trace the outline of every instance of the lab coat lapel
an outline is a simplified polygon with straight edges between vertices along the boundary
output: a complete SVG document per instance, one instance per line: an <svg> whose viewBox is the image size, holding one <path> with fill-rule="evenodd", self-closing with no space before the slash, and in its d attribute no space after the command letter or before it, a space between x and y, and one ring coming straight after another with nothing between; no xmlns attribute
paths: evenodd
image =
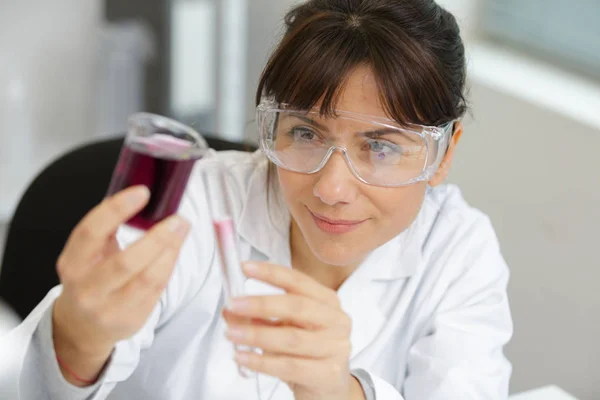
<svg viewBox="0 0 600 400"><path fill-rule="evenodd" d="M352 348L351 359L357 357L377 336L386 322L386 316L382 311L380 305L385 293L388 282L408 278L413 275L420 263L421 250L410 245L410 240L414 238L414 229L411 228L372 252L359 267L344 283L338 290L338 294L342 307L352 320L352 329L351 338Z"/></svg>
<svg viewBox="0 0 600 400"><path fill-rule="evenodd" d="M381 287L376 283L369 283L365 285L361 280L360 274L353 274L341 287L338 293L343 310L349 315L352 321L351 341L352 347L351 358L355 358L376 336L383 326L385 321L385 317L380 310L378 306L378 300L380 296Z"/></svg>
<svg viewBox="0 0 600 400"><path fill-rule="evenodd" d="M265 158L264 160L260 160L251 178L243 208L238 225L238 231L241 237L251 246L265 257L261 259L271 263L291 268L291 258L289 242L289 236L290 216L281 199L277 198L273 190L269 190L266 181L268 164ZM252 295L278 294L284 292L283 290L253 279L247 279L245 283L245 294Z"/></svg>
<svg viewBox="0 0 600 400"><path fill-rule="evenodd" d="M256 168L250 179L243 208L238 223L238 232L243 239L273 262L286 266L290 266L289 245L289 237L290 215L282 200L273 189L268 187L267 182L268 160L262 155L257 153Z"/></svg>

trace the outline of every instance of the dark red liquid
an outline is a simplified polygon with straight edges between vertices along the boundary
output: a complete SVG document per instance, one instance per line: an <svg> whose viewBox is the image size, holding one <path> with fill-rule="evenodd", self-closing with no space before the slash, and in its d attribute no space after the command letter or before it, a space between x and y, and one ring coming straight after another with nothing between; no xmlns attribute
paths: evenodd
<svg viewBox="0 0 600 400"><path fill-rule="evenodd" d="M200 157L190 158L189 151L185 150L192 146L182 141L175 145L167 139L163 141L164 135L155 135L156 137L142 139L130 142L124 146L108 190L108 195L114 194L128 187L139 185L145 185L152 193L148 204L143 210L127 222L128 225L144 230L150 229L153 225L165 218L176 213L186 188L189 177L195 162ZM181 158L186 153L185 158Z"/></svg>

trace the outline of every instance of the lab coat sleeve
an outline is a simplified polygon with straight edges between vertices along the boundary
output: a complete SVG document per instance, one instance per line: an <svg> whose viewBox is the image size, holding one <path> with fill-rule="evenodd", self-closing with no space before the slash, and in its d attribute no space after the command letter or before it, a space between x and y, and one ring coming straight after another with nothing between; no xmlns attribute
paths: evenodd
<svg viewBox="0 0 600 400"><path fill-rule="evenodd" d="M132 338L118 343L103 373L95 385L83 389L73 386L64 379L59 369L54 350L51 321L54 302L63 290L60 285L51 290L44 299L19 326L0 339L0 398L26 400L98 400L105 399L115 386L129 377L136 368L141 350L150 346L153 338L153 329L160 317L160 306L156 307L143 328Z"/></svg>
<svg viewBox="0 0 600 400"><path fill-rule="evenodd" d="M61 377L62 381L48 382L58 369L58 365L51 365L56 361L47 359L49 353L53 353L53 349L43 348L51 337L51 332L44 332L45 329L52 329L48 325L48 320L51 319L53 302L61 293L63 287L57 286L50 291L42 301L19 326L0 338L0 399L36 400L56 399L81 400L86 399L91 396L96 388L80 389L69 384Z"/></svg>
<svg viewBox="0 0 600 400"><path fill-rule="evenodd" d="M404 400L404 399L397 389L387 382L363 369L352 369L352 375L357 378L362 388L366 400L375 400L379 399L392 400Z"/></svg>
<svg viewBox="0 0 600 400"><path fill-rule="evenodd" d="M83 400L91 398L100 386L104 376L101 376L97 383L91 386L84 388L75 387L67 382L64 378L57 364L52 337L52 307L48 307L43 315L37 329L34 334L26 355L24 364L22 376L36 377L34 379L21 381L28 384L21 385L20 392L21 399L32 399L47 400L56 399Z"/></svg>
<svg viewBox="0 0 600 400"><path fill-rule="evenodd" d="M406 400L445 400L449 399L476 400L504 400L508 398L509 383L512 367L503 354L503 348L512 336L513 328L507 295L507 285L509 277L509 270L501 254L495 233L487 217L482 217L469 231L450 254L440 273L448 275L439 281L445 282L444 293L431 319L420 337L409 350L407 376L404 382L403 393ZM384 395L380 397L378 392L377 400L388 400Z"/></svg>
<svg viewBox="0 0 600 400"><path fill-rule="evenodd" d="M141 352L153 344L155 330L164 324L201 289L206 281L214 255L214 242L210 223L207 215L199 215L198 210L204 209L203 199L190 200L189 196L183 200L179 213L192 222L192 230L182 248L178 262L166 288L156 306L141 330L130 338L117 343L98 383L92 387L85 389L79 389L70 384L62 377L54 354L51 329L51 314L54 303L62 291L62 286L54 287L44 299L19 326L4 336L0 337L0 399L39 400L43 399L78 400L105 400L117 384L126 380L133 374L140 360ZM117 235L120 246L125 247L140 237L121 229ZM38 393L45 393L45 397L39 397Z"/></svg>

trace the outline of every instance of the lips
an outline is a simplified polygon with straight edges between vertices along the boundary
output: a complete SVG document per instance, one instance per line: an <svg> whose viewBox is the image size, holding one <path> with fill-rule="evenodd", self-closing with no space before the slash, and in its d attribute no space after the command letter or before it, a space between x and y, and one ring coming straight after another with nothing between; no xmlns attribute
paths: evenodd
<svg viewBox="0 0 600 400"><path fill-rule="evenodd" d="M356 229L368 220L367 219L361 220L350 220L334 219L312 212L310 209L309 211L318 228L327 233L334 234L340 234L347 233Z"/></svg>

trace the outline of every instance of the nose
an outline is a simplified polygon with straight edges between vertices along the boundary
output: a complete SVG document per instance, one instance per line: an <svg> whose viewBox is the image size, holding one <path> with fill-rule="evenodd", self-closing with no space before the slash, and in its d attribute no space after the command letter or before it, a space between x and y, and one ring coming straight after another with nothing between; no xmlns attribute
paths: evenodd
<svg viewBox="0 0 600 400"><path fill-rule="evenodd" d="M341 151L335 151L325 165L322 170L317 173L318 178L313 189L313 194L324 203L331 206L338 204L348 204L354 201L358 193L358 180L352 173Z"/></svg>

